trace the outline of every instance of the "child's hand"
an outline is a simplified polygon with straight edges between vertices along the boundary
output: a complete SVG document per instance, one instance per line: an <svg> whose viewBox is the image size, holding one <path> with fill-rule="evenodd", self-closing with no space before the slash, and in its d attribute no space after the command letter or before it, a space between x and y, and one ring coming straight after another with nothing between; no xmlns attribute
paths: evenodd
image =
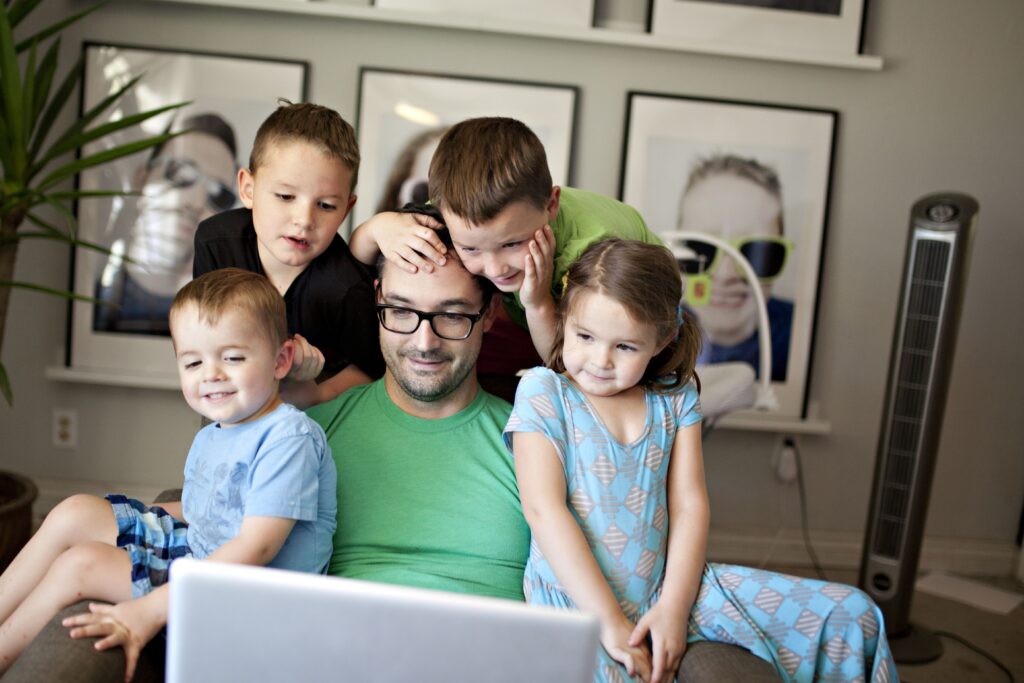
<svg viewBox="0 0 1024 683"><path fill-rule="evenodd" d="M637 623L629 639L629 645L636 647L644 643L649 633L653 649L652 656L653 668L651 682L656 683L671 683L674 679L687 645L686 636L686 615L659 602L654 605Z"/></svg>
<svg viewBox="0 0 1024 683"><path fill-rule="evenodd" d="M554 257L556 242L550 226L546 225L535 232L533 239L528 244L529 252L526 257L524 268L524 279L520 291L520 299L524 308L541 308L548 305L553 305L553 300L550 291L554 268Z"/></svg>
<svg viewBox="0 0 1024 683"><path fill-rule="evenodd" d="M144 647L159 631L164 625L163 620L150 609L144 598L111 605L89 603L90 612L68 617L61 624L70 629L70 637L74 639L89 637L102 637L93 647L101 651L120 646L124 649L126 664L125 681L130 681L133 677L140 653Z"/></svg>
<svg viewBox="0 0 1024 683"><path fill-rule="evenodd" d="M651 682L651 656L645 645L640 644L632 645L629 638L634 630L631 622L623 616L622 621L613 625L602 627L601 636L601 644L612 658L624 666L630 676L638 676L646 683Z"/></svg>
<svg viewBox="0 0 1024 683"><path fill-rule="evenodd" d="M296 382L302 382L316 379L323 369L325 361L323 354L298 333L292 338L294 349L293 363L285 379Z"/></svg>
<svg viewBox="0 0 1024 683"><path fill-rule="evenodd" d="M443 225L429 216L423 214L389 212L376 215L369 223L379 251L390 261L410 273L415 273L420 268L432 273L435 264L444 265L446 248L436 233Z"/></svg>

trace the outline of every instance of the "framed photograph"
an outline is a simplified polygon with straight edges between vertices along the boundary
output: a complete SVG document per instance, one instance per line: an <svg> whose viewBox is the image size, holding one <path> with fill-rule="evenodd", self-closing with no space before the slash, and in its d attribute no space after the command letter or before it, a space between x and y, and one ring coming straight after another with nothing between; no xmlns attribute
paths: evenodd
<svg viewBox="0 0 1024 683"><path fill-rule="evenodd" d="M570 180L577 88L570 86L362 68L361 72L357 128L362 159L357 190L358 200L353 210L353 228L379 211L397 209L411 201L421 202L427 199L427 176L430 160L440 138L451 125L465 119L483 116L504 116L517 119L529 126L544 144L553 182L557 185L568 184Z"/></svg>
<svg viewBox="0 0 1024 683"><path fill-rule="evenodd" d="M862 26L867 0L653 0L651 30L654 35L682 37L688 40L755 49L769 53L838 53L846 56L860 54L862 42Z"/></svg>
<svg viewBox="0 0 1024 683"><path fill-rule="evenodd" d="M641 212L651 228L663 236L676 253L687 279L687 303L699 319L706 338L699 363L745 361L760 373L756 302L750 284L724 252L711 245L672 237L679 230L715 235L736 247L753 265L766 300L772 349L772 385L780 402L775 417L806 418L806 390L809 380L828 204L837 112L830 110L635 92L628 93L627 126L620 197Z"/></svg>
<svg viewBox="0 0 1024 683"><path fill-rule="evenodd" d="M66 365L79 370L162 379L176 376L167 320L168 307L178 289L192 278L193 236L199 221L237 205L236 175L240 165L246 165L258 125L277 107L279 97L298 103L306 98L308 66L303 62L146 48L122 45L85 43L84 48L84 77L80 112L87 111L135 76L142 78L93 125L184 100L191 103L86 148L89 153L165 132L188 131L160 147L81 172L78 181L81 190L121 190L137 194L107 200L89 199L77 206L79 238L107 247L112 255L75 249L71 284L76 293L100 299L102 305L74 301L71 306Z"/></svg>

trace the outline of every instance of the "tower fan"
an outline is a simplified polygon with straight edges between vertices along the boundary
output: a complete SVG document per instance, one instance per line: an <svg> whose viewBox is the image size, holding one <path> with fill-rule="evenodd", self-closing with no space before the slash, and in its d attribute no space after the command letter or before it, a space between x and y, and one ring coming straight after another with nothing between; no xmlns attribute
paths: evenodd
<svg viewBox="0 0 1024 683"><path fill-rule="evenodd" d="M879 441L873 488L858 584L874 599L883 612L894 657L898 662L924 662L940 657L943 648L934 634L908 621L944 412L967 271L970 246L979 204L968 195L940 192L922 198L912 206L906 256Z"/></svg>

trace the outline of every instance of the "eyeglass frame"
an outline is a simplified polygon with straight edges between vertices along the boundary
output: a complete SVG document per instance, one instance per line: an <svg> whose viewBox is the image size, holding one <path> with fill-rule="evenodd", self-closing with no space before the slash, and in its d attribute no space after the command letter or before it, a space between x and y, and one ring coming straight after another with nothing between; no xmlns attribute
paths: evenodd
<svg viewBox="0 0 1024 683"><path fill-rule="evenodd" d="M471 336L477 323L484 318L487 309L491 303L486 301L477 314L446 311L426 312L404 306L380 303L376 302L375 306L378 319L382 327L386 330L393 333L407 335L415 334L420 328L425 319L428 323L433 334L439 338L449 341L463 341ZM454 338L441 334L437 329L434 322L436 317L445 315L462 317L470 320L470 327L465 336ZM388 309L405 311L417 315L417 322L414 328L407 332L392 329L385 324L384 319L385 313ZM378 285L377 290L378 297L380 294L380 289Z"/></svg>
<svg viewBox="0 0 1024 683"><path fill-rule="evenodd" d="M742 253L742 247L752 242L769 242L781 245L784 249L782 262L776 275L764 277L758 276L758 281L763 284L769 284L779 279L784 272L791 253L796 246L795 242L783 236L774 235L770 236L754 236L735 238L720 238ZM695 273L689 275L702 274L711 274L718 266L723 257L723 250L716 246L714 256L709 264L701 264L699 256L695 258L681 259L698 262L702 267ZM683 242L698 242L702 240L688 238ZM692 248L687 244L683 244L687 248Z"/></svg>

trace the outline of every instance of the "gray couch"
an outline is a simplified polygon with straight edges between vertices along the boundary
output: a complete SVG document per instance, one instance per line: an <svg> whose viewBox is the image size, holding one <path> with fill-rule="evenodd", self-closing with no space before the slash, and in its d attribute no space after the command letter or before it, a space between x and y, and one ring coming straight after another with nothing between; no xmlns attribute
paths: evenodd
<svg viewBox="0 0 1024 683"><path fill-rule="evenodd" d="M94 651L94 639L72 640L61 622L64 617L88 611L88 601L83 601L68 607L51 620L40 634L3 677L3 683L37 683L41 681L96 683L123 683L125 664L121 648L101 652ZM702 642L689 645L681 664L680 679L692 683L723 683L733 681L756 683L776 683L780 680L772 666L742 648L725 644ZM164 682L165 638L161 633L146 647L141 655L133 681L137 683L160 683ZM180 500L180 490L171 490L159 495L157 502Z"/></svg>

